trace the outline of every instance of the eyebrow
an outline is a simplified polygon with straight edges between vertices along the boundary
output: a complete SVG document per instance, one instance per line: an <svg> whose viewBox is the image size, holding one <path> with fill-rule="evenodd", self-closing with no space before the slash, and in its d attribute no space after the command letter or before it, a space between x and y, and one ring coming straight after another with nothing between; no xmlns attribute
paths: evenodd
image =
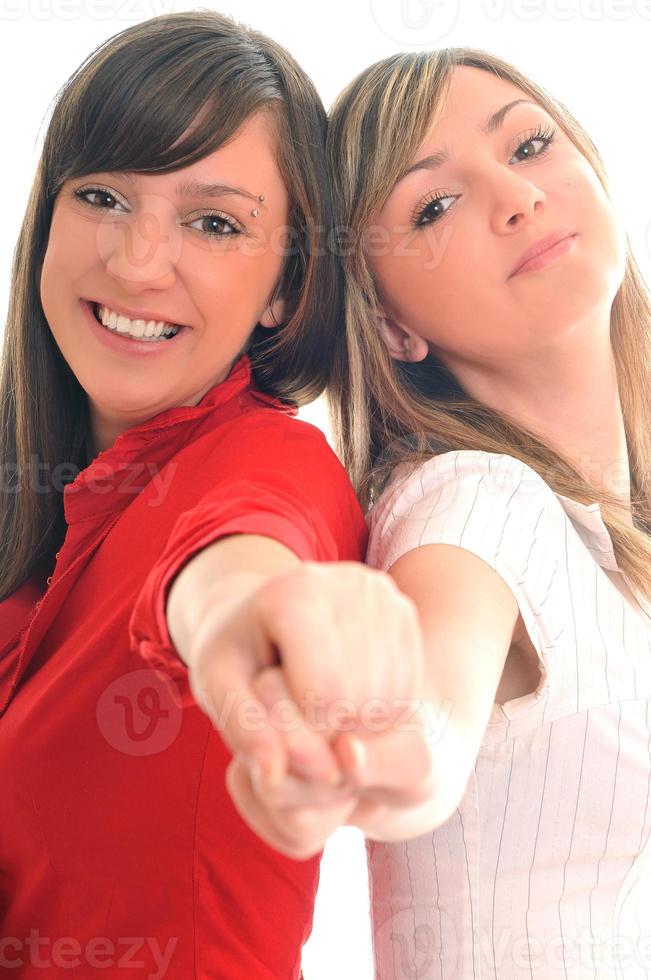
<svg viewBox="0 0 651 980"><path fill-rule="evenodd" d="M260 198L244 188L228 184L197 181L193 179L186 179L177 184L175 190L179 198L200 197L214 198L229 195L237 195L258 202ZM135 176L128 171L105 171L111 176L125 179L131 183L135 183Z"/></svg>
<svg viewBox="0 0 651 980"><path fill-rule="evenodd" d="M540 104L529 99L517 99L504 105L489 117L484 125L479 125L479 131L486 135L490 135L501 127L508 112L517 105L524 103L534 105L540 108ZM396 183L397 184L415 171L424 170L434 170L450 160L452 156L448 149L444 149L433 153L411 165L400 177Z"/></svg>

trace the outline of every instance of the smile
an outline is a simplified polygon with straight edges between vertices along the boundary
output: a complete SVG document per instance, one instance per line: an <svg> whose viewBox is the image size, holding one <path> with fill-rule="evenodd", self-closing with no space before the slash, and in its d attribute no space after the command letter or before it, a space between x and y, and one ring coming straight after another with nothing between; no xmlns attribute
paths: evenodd
<svg viewBox="0 0 651 980"><path fill-rule="evenodd" d="M132 319L109 308L98 304L93 304L93 311L98 322L108 329L136 339L147 340L155 342L168 338L177 334L181 328L163 321L159 321L139 319Z"/></svg>
<svg viewBox="0 0 651 980"><path fill-rule="evenodd" d="M191 328L166 326L166 332L160 331L159 336L147 336L131 333L130 328L133 324L138 331L143 326L149 326L153 321L132 322L126 317L121 330L119 316L115 326L105 325L97 318L97 304L88 300L80 300L87 321L93 334L102 345L121 355L158 356L163 352L170 351L185 343L185 338L191 334ZM99 309L106 313L106 308ZM126 324L128 330L123 330ZM159 328L163 324L159 322Z"/></svg>

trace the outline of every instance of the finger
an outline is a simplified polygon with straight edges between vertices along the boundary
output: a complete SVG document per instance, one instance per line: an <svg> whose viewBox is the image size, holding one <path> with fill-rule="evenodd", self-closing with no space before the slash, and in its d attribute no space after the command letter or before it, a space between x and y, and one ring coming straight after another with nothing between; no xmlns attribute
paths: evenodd
<svg viewBox="0 0 651 980"><path fill-rule="evenodd" d="M282 738L274 728L266 708L256 695L252 685L252 665L237 646L221 644L219 649L203 655L194 662L189 674L189 683L196 701L210 718L225 743L233 754L241 753L251 757L256 756L264 766L274 768L278 778L282 777L286 768L286 754Z"/></svg>
<svg viewBox="0 0 651 980"><path fill-rule="evenodd" d="M352 782L343 782L335 787L331 787L321 782L310 781L288 774L278 781L268 777L255 760L243 759L249 767L250 778L258 797L262 801L270 808L279 809L309 806L322 806L352 798L358 792Z"/></svg>
<svg viewBox="0 0 651 980"><path fill-rule="evenodd" d="M257 674L252 682L252 689L266 709L273 727L282 737L287 755L287 764L291 772L306 779L322 781L333 786L341 784L343 780L336 757L331 748L325 735L317 733L309 728L299 707L291 696L286 684L282 668L275 666L266 668Z"/></svg>
<svg viewBox="0 0 651 980"><path fill-rule="evenodd" d="M326 573L315 563L304 562L303 569L310 567L310 579L302 578L299 592L287 594L287 586L270 580L255 596L257 613L266 635L279 650L285 675L285 682L292 697L300 706L315 704L322 709L325 734L331 736L334 732L328 721L327 705L345 696L345 678L343 674L341 643L338 629L333 617L331 604L325 601L319 591L320 576Z"/></svg>
<svg viewBox="0 0 651 980"><path fill-rule="evenodd" d="M365 738L356 733L342 733L337 739L337 754L347 778L352 779L358 788L361 799L394 806L410 806L424 803L431 799L435 791L432 754L421 734L417 732L397 731Z"/></svg>
<svg viewBox="0 0 651 980"><path fill-rule="evenodd" d="M258 797L250 778L249 767L241 757L234 757L226 771L226 785L234 805L244 821L266 843L280 852L295 859L304 860L314 856L322 850L328 837L339 826L345 823L348 814L355 809L357 800L343 801L325 809L304 808L279 812L270 811Z"/></svg>

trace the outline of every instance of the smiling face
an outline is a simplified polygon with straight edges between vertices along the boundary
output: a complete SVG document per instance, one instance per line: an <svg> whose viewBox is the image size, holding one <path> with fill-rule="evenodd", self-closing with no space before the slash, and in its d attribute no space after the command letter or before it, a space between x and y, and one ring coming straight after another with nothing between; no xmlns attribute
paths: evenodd
<svg viewBox="0 0 651 980"><path fill-rule="evenodd" d="M225 378L258 324L271 327L283 321L284 301L269 304L285 264L289 197L275 158L275 139L270 118L261 112L251 116L230 142L188 167L166 174L93 173L66 181L57 195L41 277L41 302L54 339L69 366L88 396L96 451L108 447L122 431L172 407L197 404L212 386ZM108 348L93 330L83 300L100 301L116 311L143 313L189 328L173 342L161 340L152 356ZM190 197L182 195L181 182L220 184L216 197L194 189Z"/></svg>
<svg viewBox="0 0 651 980"><path fill-rule="evenodd" d="M463 382L463 366L513 363L550 347L580 321L609 309L625 270L625 237L598 177L587 160L542 107L527 100L504 111L506 104L529 97L515 85L478 68L456 66L444 111L416 153L413 163L427 161L399 180L381 210L373 215L365 236L365 248L382 303L380 329L393 358L418 361L431 352ZM541 268L511 274L523 253L533 244L556 230L576 235L566 252ZM449 149L450 159L438 163L428 158ZM500 118L482 132L488 118L501 109Z"/></svg>

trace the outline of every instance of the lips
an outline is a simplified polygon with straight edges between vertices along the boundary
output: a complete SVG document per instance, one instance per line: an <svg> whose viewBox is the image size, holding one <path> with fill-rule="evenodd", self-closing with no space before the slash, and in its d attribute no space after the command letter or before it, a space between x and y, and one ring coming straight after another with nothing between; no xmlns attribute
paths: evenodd
<svg viewBox="0 0 651 980"><path fill-rule="evenodd" d="M121 314L133 321L138 319L142 319L146 322L153 320L156 322L164 322L177 327L185 327L186 325L162 315L149 311L135 311L121 305L92 298L86 298L85 302L89 303L93 310L97 310L99 306L104 306L120 315Z"/></svg>
<svg viewBox="0 0 651 980"><path fill-rule="evenodd" d="M95 303L90 303L89 307L94 317L100 326L106 329L110 329L114 333L112 329L107 327L102 321L99 314L100 306ZM167 335L163 334L162 336L164 340L169 340L185 329L182 327L174 324L174 333ZM117 330L118 336L127 337L131 339L139 339L128 333L122 333Z"/></svg>
<svg viewBox="0 0 651 980"><path fill-rule="evenodd" d="M548 250L561 241L576 234L570 229L562 228L554 231L539 240L531 246L522 254L509 274L509 278L515 275L527 262Z"/></svg>

